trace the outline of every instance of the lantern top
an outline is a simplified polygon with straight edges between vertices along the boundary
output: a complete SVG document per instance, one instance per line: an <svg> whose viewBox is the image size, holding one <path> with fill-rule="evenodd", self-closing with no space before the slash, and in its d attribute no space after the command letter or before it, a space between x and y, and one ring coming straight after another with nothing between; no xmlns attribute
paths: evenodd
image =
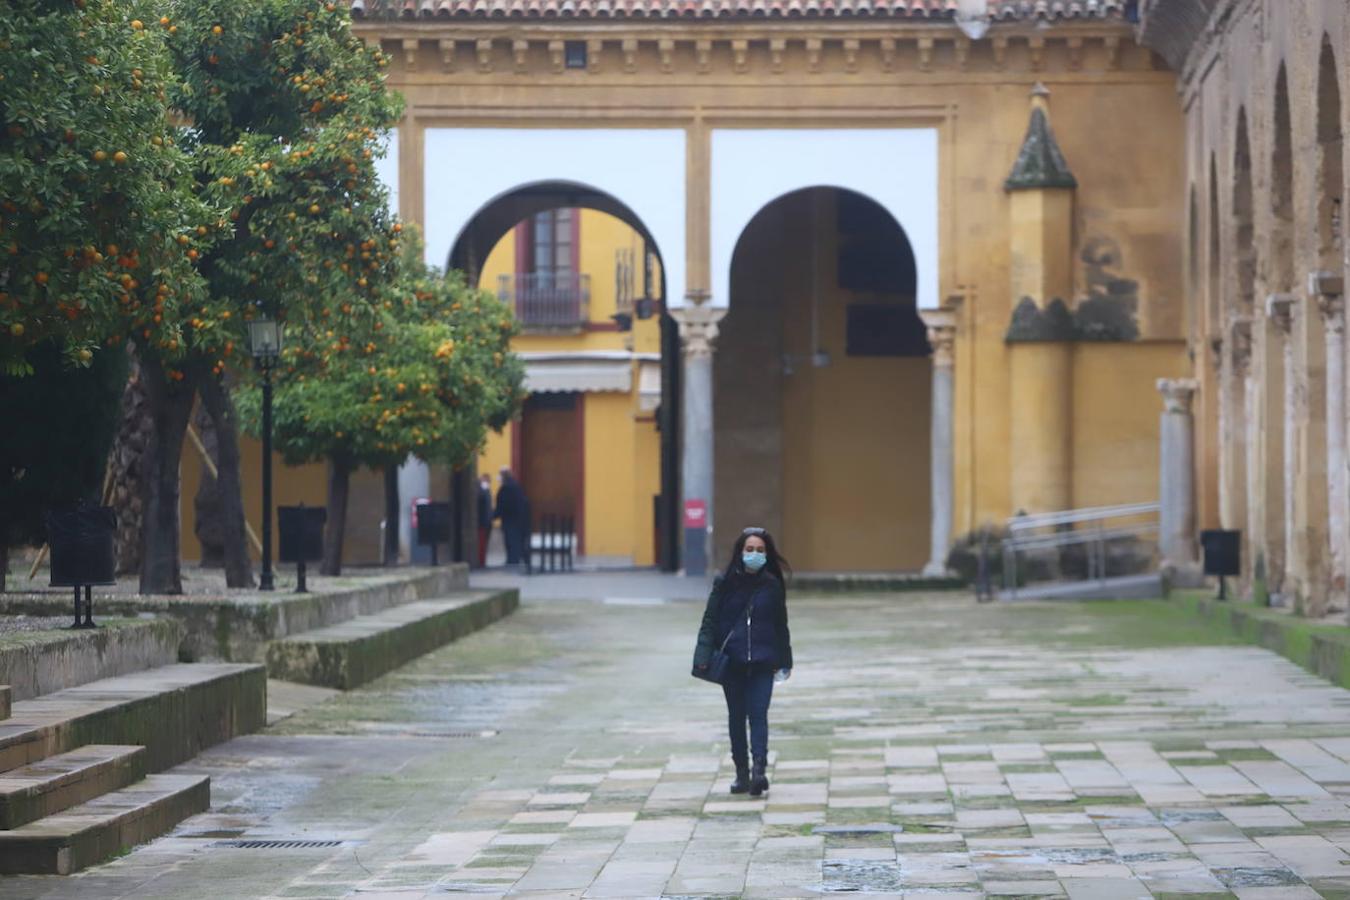
<svg viewBox="0 0 1350 900"><path fill-rule="evenodd" d="M249 322L249 334L250 352L256 360L262 363L272 363L279 357L282 344L283 329L281 323L264 314Z"/></svg>

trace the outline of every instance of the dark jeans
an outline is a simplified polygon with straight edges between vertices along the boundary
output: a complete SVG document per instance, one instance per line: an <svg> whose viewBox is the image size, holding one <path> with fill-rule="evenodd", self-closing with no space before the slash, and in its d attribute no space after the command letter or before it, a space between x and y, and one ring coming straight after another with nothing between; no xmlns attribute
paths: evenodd
<svg viewBox="0 0 1350 900"><path fill-rule="evenodd" d="M732 662L723 686L728 709L729 733L733 759L743 765L747 760L746 728L748 719L750 737L750 751L754 758L767 757L768 714L773 688L773 665L765 663L745 664Z"/></svg>
<svg viewBox="0 0 1350 900"><path fill-rule="evenodd" d="M526 546L528 539L528 526L513 523L509 524L504 523L502 528L507 558L507 564L514 565L523 562L526 552Z"/></svg>

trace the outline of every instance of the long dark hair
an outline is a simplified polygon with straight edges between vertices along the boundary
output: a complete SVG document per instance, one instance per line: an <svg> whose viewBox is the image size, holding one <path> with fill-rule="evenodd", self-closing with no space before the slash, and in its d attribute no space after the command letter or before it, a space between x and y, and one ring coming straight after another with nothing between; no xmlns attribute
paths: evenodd
<svg viewBox="0 0 1350 900"><path fill-rule="evenodd" d="M766 564L761 571L766 571L775 576L781 582L786 583L787 577L792 571L787 559L779 553L774 538L767 530L760 528L749 528L742 531L734 543L724 577L728 580L750 576L743 566L742 555L745 544L750 537L760 537L765 543Z"/></svg>

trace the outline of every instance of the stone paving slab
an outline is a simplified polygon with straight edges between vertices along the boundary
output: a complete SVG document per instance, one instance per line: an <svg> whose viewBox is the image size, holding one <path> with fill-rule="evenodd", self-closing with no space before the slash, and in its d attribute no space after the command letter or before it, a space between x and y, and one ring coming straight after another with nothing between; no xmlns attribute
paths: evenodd
<svg viewBox="0 0 1350 900"><path fill-rule="evenodd" d="M1159 604L1114 604L1110 610L1020 605L993 610L952 598L833 597L791 600L798 669L774 692L769 796L758 800L726 794L731 774L720 693L686 676L699 604L540 603L371 683L281 720L266 733L217 748L183 769L212 775L217 807L163 839L89 874L83 887L24 878L0 883L0 897L182 897L207 888L214 897L810 897L852 892L872 897L1335 897L1350 891L1350 694L1257 647L1208 645ZM251 837L332 837L340 846L285 853L242 853L213 846L225 833Z"/></svg>

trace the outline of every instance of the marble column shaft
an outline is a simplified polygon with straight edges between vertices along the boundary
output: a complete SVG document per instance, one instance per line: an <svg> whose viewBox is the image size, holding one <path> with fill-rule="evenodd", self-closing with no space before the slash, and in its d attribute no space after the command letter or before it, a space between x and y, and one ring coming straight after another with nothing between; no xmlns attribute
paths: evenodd
<svg viewBox="0 0 1350 900"><path fill-rule="evenodd" d="M1350 487L1347 483L1347 440L1345 414L1346 393L1345 372L1345 311L1342 293L1343 283L1341 278L1318 273L1311 278L1310 289L1317 298L1323 322L1326 347L1326 404L1327 444L1329 576L1330 605L1345 607L1347 597L1347 554L1350 543L1350 521L1346 518L1350 511Z"/></svg>
<svg viewBox="0 0 1350 900"><path fill-rule="evenodd" d="M1177 573L1192 573L1196 569L1193 425L1191 407L1193 397L1198 385L1194 379L1160 379L1156 385L1165 402L1160 424L1160 548L1164 568Z"/></svg>
<svg viewBox="0 0 1350 900"><path fill-rule="evenodd" d="M933 363L931 388L930 511L930 558L923 571L928 576L941 576L947 573L946 559L949 551L953 525L954 472L954 426L955 318L950 310L931 310L920 314L928 328L928 337L933 350Z"/></svg>
<svg viewBox="0 0 1350 900"><path fill-rule="evenodd" d="M1298 465L1298 435L1300 399L1296 352L1292 335L1293 311L1298 298L1285 294L1276 294L1267 299L1267 314L1273 323L1275 336L1282 350L1283 372L1283 505L1285 564L1284 590L1297 589L1297 577L1302 571L1300 542L1297 538L1296 505L1295 485Z"/></svg>
<svg viewBox="0 0 1350 900"><path fill-rule="evenodd" d="M683 351L684 370L683 377L682 490L684 502L701 501L706 509L706 529L699 533L686 528L683 553L685 575L701 577L706 574L713 558L711 543L714 519L713 350L718 331L718 323L725 313L724 309L710 307L706 298L691 298L684 307L671 311L679 326Z"/></svg>

